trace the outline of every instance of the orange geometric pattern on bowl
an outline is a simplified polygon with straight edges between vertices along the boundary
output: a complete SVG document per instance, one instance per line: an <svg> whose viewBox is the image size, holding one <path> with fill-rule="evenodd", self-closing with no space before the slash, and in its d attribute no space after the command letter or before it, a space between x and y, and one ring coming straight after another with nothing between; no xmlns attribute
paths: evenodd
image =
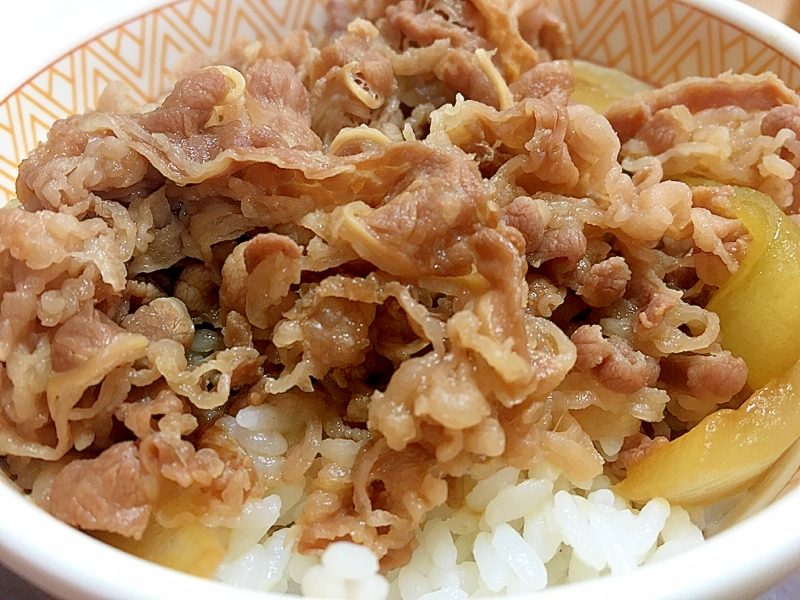
<svg viewBox="0 0 800 600"><path fill-rule="evenodd" d="M134 98L142 102L152 101L171 89L174 69L184 55L195 53L217 54L241 37L277 39L292 29L320 27L325 18L322 0L184 0L149 12L114 28L74 49L40 72L0 103L0 206L14 197L14 185L18 164L45 136L54 120L94 107L104 87L113 80L126 82ZM712 76L726 70L754 73L773 71L793 89L800 87L800 66L759 40L707 13L676 0L555 0L554 8L562 16L575 43L576 56L607 66L614 67L659 86L692 75Z"/></svg>

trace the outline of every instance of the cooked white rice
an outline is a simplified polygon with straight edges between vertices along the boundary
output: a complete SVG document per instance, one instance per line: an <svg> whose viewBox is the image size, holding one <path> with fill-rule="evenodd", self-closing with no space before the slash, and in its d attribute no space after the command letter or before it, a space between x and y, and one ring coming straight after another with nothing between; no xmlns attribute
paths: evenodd
<svg viewBox="0 0 800 600"><path fill-rule="evenodd" d="M590 482L570 482L557 468L544 464L525 472L508 466L475 484L459 508L440 507L431 512L418 535L419 545L408 564L383 576L378 571L378 560L369 549L349 542L332 542L321 556L300 555L292 550L298 530L293 524L306 498L302 483L289 485L277 482L263 499L248 502L242 515L225 523L231 532L226 557L215 575L231 585L255 590L295 593L309 596L363 600L454 600L503 594L529 593L554 585L628 572L639 565L680 553L704 541L699 517L693 522L688 512L661 499L652 500L638 510L612 491L608 477L599 476ZM234 417L223 417L222 424L250 453L265 478L280 472L288 440L301 434L303 425L267 406L247 407ZM351 440L324 440L318 461L349 471L361 444ZM606 451L616 445L609 440Z"/></svg>

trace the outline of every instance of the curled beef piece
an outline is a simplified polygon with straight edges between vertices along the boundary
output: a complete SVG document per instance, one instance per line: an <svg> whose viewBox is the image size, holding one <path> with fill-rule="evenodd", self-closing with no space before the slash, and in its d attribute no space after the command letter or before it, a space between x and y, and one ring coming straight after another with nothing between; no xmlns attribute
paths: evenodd
<svg viewBox="0 0 800 600"><path fill-rule="evenodd" d="M729 400L743 388L747 379L747 366L743 359L734 356L727 350L705 355L670 355L661 361L663 371L662 378L668 383L678 388L686 391L697 398L717 398L719 403Z"/></svg>
<svg viewBox="0 0 800 600"><path fill-rule="evenodd" d="M629 263L633 275L627 290L629 296L640 310L635 326L646 330L655 328L662 324L666 316L681 300L682 292L668 287L657 275L653 269L658 268L652 264L644 263L639 264L635 261Z"/></svg>
<svg viewBox="0 0 800 600"><path fill-rule="evenodd" d="M645 142L653 155L657 155L662 153L679 143L685 142L689 140L689 135L673 114L669 109L661 109L655 113L651 119L646 122L638 132L637 137Z"/></svg>
<svg viewBox="0 0 800 600"><path fill-rule="evenodd" d="M381 565L384 570L405 564L417 543L415 532L429 510L444 503L447 497L447 482L434 475L436 459L419 446L413 444L398 452L389 449L383 439L366 444L360 452L352 469L352 498L342 497L319 489L310 495L298 522L303 525L298 542L299 551L306 553L319 553L330 541L348 539L368 546L381 560Z"/></svg>
<svg viewBox="0 0 800 600"><path fill-rule="evenodd" d="M299 259L302 255L303 249L289 237L272 233L256 235L245 247L243 257L247 275L245 282L246 314L250 322L256 327L269 327L282 311L286 309L293 296L289 293L291 286L300 282L301 266ZM223 268L223 281L227 272Z"/></svg>
<svg viewBox="0 0 800 600"><path fill-rule="evenodd" d="M543 240L545 233L545 223L535 201L528 197L520 196L513 200L510 204L503 208L502 214L507 224L515 228L521 233L525 240L525 252L529 254L538 249Z"/></svg>
<svg viewBox="0 0 800 600"><path fill-rule="evenodd" d="M148 161L122 141L100 132L95 133L82 131L79 123L87 117L75 116L56 122L48 133L47 143L39 145L21 164L16 184L16 194L22 204L29 204L32 208L40 206L80 214L87 210L90 199L95 193L126 189L139 183L148 175Z"/></svg>
<svg viewBox="0 0 800 600"><path fill-rule="evenodd" d="M151 133L162 133L182 144L196 134L200 133L211 116L214 106L220 103L228 91L228 83L224 75L218 69L206 69L190 76L180 82L159 107L140 118L140 124Z"/></svg>
<svg viewBox="0 0 800 600"><path fill-rule="evenodd" d="M633 393L646 386L652 386L656 383L659 373L659 366L656 360L634 349L624 340L617 336L603 337L600 325L583 325L570 337L577 349L576 370L583 372L592 372L601 383L610 390L622 393Z"/></svg>
<svg viewBox="0 0 800 600"><path fill-rule="evenodd" d="M132 432L140 439L144 438L157 431L155 418L171 414L181 414L184 410L184 403L172 392L168 390L162 390L152 398L144 398L143 400L126 402L116 409L115 416Z"/></svg>
<svg viewBox="0 0 800 600"><path fill-rule="evenodd" d="M771 109L764 117L761 123L761 131L762 135L774 137L783 129L787 129L795 133L796 139L800 138L800 107L788 104ZM782 148L780 154L781 158L795 165L797 150L791 151L786 148ZM800 174L795 173L790 182L792 186L794 199L800 197ZM787 214L794 214L798 212L797 200L793 200L791 208L786 210Z"/></svg>
<svg viewBox="0 0 800 600"><path fill-rule="evenodd" d="M311 98L290 62L278 60L263 59L256 62L246 73L247 89L253 99L248 107L248 115L255 125L266 125L278 132L290 147L303 148L310 150L320 150L322 146L321 140L311 129Z"/></svg>
<svg viewBox="0 0 800 600"><path fill-rule="evenodd" d="M661 109L683 104L693 113L706 109L728 106L736 106L749 111L758 110L769 110L784 104L797 105L797 98L775 75L768 73L757 76L726 73L712 79L696 77L688 78L676 83L614 103L606 112L606 116L619 137L621 144L636 136L640 131Z"/></svg>
<svg viewBox="0 0 800 600"><path fill-rule="evenodd" d="M394 75L390 61L373 46L378 33L374 26L364 21L357 20L349 25L346 33L324 48L309 68L309 77L312 84L311 99L311 122L313 129L326 143L330 143L344 127L353 127L369 122L377 109L381 108L396 86Z"/></svg>
<svg viewBox="0 0 800 600"><path fill-rule="evenodd" d="M571 62L559 60L540 63L520 76L520 78L508 87L517 99L527 98L541 98L550 95L560 104L566 105L575 87L573 68Z"/></svg>
<svg viewBox="0 0 800 600"><path fill-rule="evenodd" d="M563 286L559 286L543 275L534 270L530 270L526 277L529 291L528 298L528 308L534 316L540 316L548 318L552 316L554 310L563 304L567 296L567 289Z"/></svg>
<svg viewBox="0 0 800 600"><path fill-rule="evenodd" d="M577 292L589 306L598 307L604 307L609 306L624 296L628 282L631 278L631 272L623 257L611 257L591 266L588 272L582 280Z"/></svg>
<svg viewBox="0 0 800 600"><path fill-rule="evenodd" d="M177 280L173 292L175 297L183 302L192 317L212 322L219 307L220 273L202 264L192 264L183 270Z"/></svg>
<svg viewBox="0 0 800 600"><path fill-rule="evenodd" d="M123 404L114 413L140 440L115 444L95 458L71 461L55 478L50 491L50 511L65 522L85 530L108 531L140 540L152 514L166 527L177 527L193 516L212 522L238 514L256 480L251 461L238 445L212 426L195 443L183 438L197 428L197 419L185 412L186 404L171 391L163 389L153 397Z"/></svg>
<svg viewBox="0 0 800 600"><path fill-rule="evenodd" d="M648 456L659 446L669 441L666 437L662 436L651 438L642 433L638 433L624 438L623 445L618 454L617 460L612 464L614 469L617 473L628 470L638 464Z"/></svg>
<svg viewBox="0 0 800 600"><path fill-rule="evenodd" d="M761 134L773 137L782 129L788 129L794 132L800 137L800 107L789 104L784 104L770 110L764 117L761 124Z"/></svg>
<svg viewBox="0 0 800 600"><path fill-rule="evenodd" d="M247 316L248 320L256 327L271 328L279 320L282 313L290 308L295 298L289 294L291 286L299 283L301 275L301 264L299 260L303 251L290 237L271 233L258 235L236 247L226 260L222 270L222 281L219 292L220 302L225 313L232 310Z"/></svg>
<svg viewBox="0 0 800 600"><path fill-rule="evenodd" d="M158 108L142 115L107 115L103 113L88 113L57 122L49 133L47 142L41 145L21 164L16 186L18 198L24 203L34 202L54 209L74 212L81 206L85 208L91 192L127 188L146 178L149 170L148 162L136 144L150 134L161 134L177 147L199 161L219 152L209 138L198 135L211 115L214 107L228 92L227 80L218 69L208 69L199 72L178 83L173 91ZM110 135L107 122L123 123L130 136ZM131 143L130 135L136 140Z"/></svg>
<svg viewBox="0 0 800 600"><path fill-rule="evenodd" d="M173 339L188 349L192 344L194 337L194 324L184 304L176 298L157 298L148 304L141 307L134 313L123 318L121 325L130 332L143 335L151 341L156 341L162 339Z"/></svg>
<svg viewBox="0 0 800 600"><path fill-rule="evenodd" d="M467 241L481 226L481 220L487 218L486 209L487 193L477 170L457 151L431 150L425 160L414 169L396 187L395 195L375 210L362 212L365 216L358 218L357 202L345 207L337 233L340 238L348 242L361 257L394 276L415 280L420 278L467 275L471 269L473 257Z"/></svg>
<svg viewBox="0 0 800 600"><path fill-rule="evenodd" d="M51 346L51 360L55 371L64 372L79 367L108 348L117 340L120 335L126 336L127 332L87 303L82 308L80 312L65 322L58 330L54 336Z"/></svg>
<svg viewBox="0 0 800 600"><path fill-rule="evenodd" d="M150 518L151 506L147 491L146 477L139 459L139 452L133 442L121 442L108 449L95 459L73 461L63 468L54 479L50 494L50 510L53 515L68 524L87 530L109 531L140 540Z"/></svg>
<svg viewBox="0 0 800 600"><path fill-rule="evenodd" d="M455 92L462 94L465 98L477 101L495 108L500 108L500 101L496 87L476 58L474 54L461 49L456 49L447 53L445 57L435 68L435 73L446 86Z"/></svg>
<svg viewBox="0 0 800 600"><path fill-rule="evenodd" d="M551 59L566 59L572 56L572 41L568 33L565 23L554 14L548 7L548 2L529 2L527 8L521 11L518 17L518 23L521 36L533 46L547 51Z"/></svg>
<svg viewBox="0 0 800 600"><path fill-rule="evenodd" d="M462 48L473 51L478 48L487 46L486 42L454 20L459 18L463 19L463 15L444 15L434 10L419 10L414 0L402 0L396 4L386 8L386 23L406 38L422 47L429 46L440 39L448 39L453 47Z"/></svg>
<svg viewBox="0 0 800 600"><path fill-rule="evenodd" d="M583 232L580 223L571 219L565 226L553 229L548 229L543 235L541 243L531 257L531 262L540 264L555 259L565 259L566 264L575 265L586 255L588 244L586 237Z"/></svg>

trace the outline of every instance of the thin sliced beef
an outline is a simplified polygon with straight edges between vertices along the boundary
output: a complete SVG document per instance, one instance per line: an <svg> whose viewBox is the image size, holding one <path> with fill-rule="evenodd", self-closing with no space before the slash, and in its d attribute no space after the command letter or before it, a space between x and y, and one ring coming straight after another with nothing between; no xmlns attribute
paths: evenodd
<svg viewBox="0 0 800 600"><path fill-rule="evenodd" d="M61 470L53 482L50 495L50 511L54 516L71 525L86 530L109 531L140 540L149 521L151 510L147 489L146 478L139 459L139 452L133 442L122 442L113 446L94 459L74 460Z"/></svg>

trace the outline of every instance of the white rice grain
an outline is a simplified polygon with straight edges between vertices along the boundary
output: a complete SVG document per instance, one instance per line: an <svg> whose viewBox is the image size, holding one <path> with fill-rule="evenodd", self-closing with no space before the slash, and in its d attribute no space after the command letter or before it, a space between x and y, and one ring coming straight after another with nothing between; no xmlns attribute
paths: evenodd
<svg viewBox="0 0 800 600"><path fill-rule="evenodd" d="M501 524L521 518L535 510L542 502L552 494L553 482L546 480L539 480L527 479L514 486L509 486L500 490L495 497L487 504L484 517L488 526L494 528Z"/></svg>
<svg viewBox="0 0 800 600"><path fill-rule="evenodd" d="M281 500L278 495L271 495L259 501L252 501L245 504L241 513L237 518L226 521L224 525L232 529L229 540L226 558L231 559L237 558L245 553L262 539L277 520L280 514Z"/></svg>
<svg viewBox="0 0 800 600"><path fill-rule="evenodd" d="M661 498L654 498L644 506L636 517L636 525L630 532L626 532L630 537L629 542L633 552L637 553L638 557L643 557L656 544L659 534L663 528L670 511L669 503L665 500Z"/></svg>
<svg viewBox="0 0 800 600"><path fill-rule="evenodd" d="M473 510L479 512L483 512L491 500L495 498L500 491L508 486L516 484L520 471L512 467L505 467L489 477L478 482L472 490L466 496L466 505Z"/></svg>
<svg viewBox="0 0 800 600"><path fill-rule="evenodd" d="M569 563L567 575L567 582L573 583L597 578L600 574L599 570L592 567L583 562L573 550Z"/></svg>
<svg viewBox="0 0 800 600"><path fill-rule="evenodd" d="M277 591L282 580L292 554L292 549L297 532L295 528L286 528L276 532L265 541L263 545L269 559L264 576L267 579L266 590L274 589Z"/></svg>
<svg viewBox="0 0 800 600"><path fill-rule="evenodd" d="M345 584L345 580L331 575L323 566L318 564L313 566L304 573L301 583L301 589L303 595L323 598L344 599L348 598L348 591Z"/></svg>
<svg viewBox="0 0 800 600"><path fill-rule="evenodd" d="M526 542L532 547L545 563L551 560L562 544L563 536L554 515L552 499L546 505L541 507L539 511L533 513L525 518L523 536Z"/></svg>
<svg viewBox="0 0 800 600"><path fill-rule="evenodd" d="M405 567L399 570L399 574L397 580L401 596L405 600L417 600L421 597L432 592L433 590L426 577L414 569L409 567Z"/></svg>
<svg viewBox="0 0 800 600"><path fill-rule="evenodd" d="M344 579L360 580L368 578L378 572L379 566L378 561L374 553L365 547L351 542L340 541L330 543L321 556L321 564L329 571Z"/></svg>
<svg viewBox="0 0 800 600"><path fill-rule="evenodd" d="M702 533L695 523L704 514L693 515L660 499L649 501L639 512L610 489L611 481L602 475L589 482L571 482L557 469L545 463L524 472L509 466L476 483L460 508L439 507L431 512L417 534L419 545L408 564L384 577L378 572L379 560L369 549L349 542L333 542L320 557L299 555L292 548L297 529L291 526L299 516L307 497L305 480L290 485L273 483L266 498L248 503L240 516L223 524L231 530L228 551L216 577L234 585L245 588L354 600L465 600L502 594L526 594L554 585L585 580L611 573L625 573L650 560L660 560L702 542ZM245 445L260 472L270 471L284 456L267 456L260 452L282 450L275 443L279 434L269 410L248 412L224 425ZM325 439L320 448L325 468L349 471L361 446L357 441ZM284 528L265 538L269 530L276 526ZM264 426L270 430L250 429Z"/></svg>
<svg viewBox="0 0 800 600"><path fill-rule="evenodd" d="M265 590L269 580L267 575L269 563L267 552L263 546L256 544L251 550L239 558L232 561L222 563L217 569L217 577L223 581L237 587L255 590Z"/></svg>
<svg viewBox="0 0 800 600"><path fill-rule="evenodd" d="M689 513L681 507L672 507L660 534L663 544L657 548L649 562L661 560L682 553L704 541L702 532L695 524L691 522Z"/></svg>
<svg viewBox="0 0 800 600"><path fill-rule="evenodd" d="M291 555L286 571L288 578L298 583L302 581L306 572L312 567L319 564L320 560L318 556L301 554L296 552Z"/></svg>
<svg viewBox="0 0 800 600"><path fill-rule="evenodd" d="M595 534L589 524L588 519L588 514L591 509L591 504L587 508L588 501L582 497L572 495L565 491L559 491L554 495L555 507L554 514L563 533L564 539L573 549L573 559L579 558L581 562L598 572L606 566L606 561Z"/></svg>
<svg viewBox="0 0 800 600"><path fill-rule="evenodd" d="M473 549L474 556L478 569L482 581L488 589L495 593L506 587L511 574L511 570L508 564L500 558L492 543L492 534L485 532L481 532L476 537Z"/></svg>
<svg viewBox="0 0 800 600"><path fill-rule="evenodd" d="M467 600L467 593L456 587L446 587L439 590L431 592L420 597L419 600Z"/></svg>
<svg viewBox="0 0 800 600"><path fill-rule="evenodd" d="M492 537L492 545L501 559L507 564L522 583L525 589L537 591L543 589L547 584L547 574L544 564L539 556L530 545L526 543L519 533L507 524L502 524L496 528Z"/></svg>
<svg viewBox="0 0 800 600"><path fill-rule="evenodd" d="M460 588L465 591L468 595L472 595L479 590L481 578L477 565L474 561L464 561L456 568L460 579Z"/></svg>
<svg viewBox="0 0 800 600"><path fill-rule="evenodd" d="M363 579L355 581L349 583L349 590L350 598L357 600L381 600L387 598L389 594L389 583L384 577L376 573L369 576Z"/></svg>
<svg viewBox="0 0 800 600"><path fill-rule="evenodd" d="M389 582L378 572L379 566L377 557L368 548L346 541L330 543L323 553L318 564L311 565L301 574L301 590L304 595L311 595L319 597L356 600L384 600L389 595Z"/></svg>
<svg viewBox="0 0 800 600"><path fill-rule="evenodd" d="M452 538L451 532L445 523L440 520L435 520L424 527L420 540L420 544L426 548L435 565L443 569L454 569L456 565L456 561L458 552Z"/></svg>
<svg viewBox="0 0 800 600"><path fill-rule="evenodd" d="M559 585L567 582L567 578L572 551L568 546L561 545L550 560L546 562L545 566L547 571L548 583L550 586Z"/></svg>

